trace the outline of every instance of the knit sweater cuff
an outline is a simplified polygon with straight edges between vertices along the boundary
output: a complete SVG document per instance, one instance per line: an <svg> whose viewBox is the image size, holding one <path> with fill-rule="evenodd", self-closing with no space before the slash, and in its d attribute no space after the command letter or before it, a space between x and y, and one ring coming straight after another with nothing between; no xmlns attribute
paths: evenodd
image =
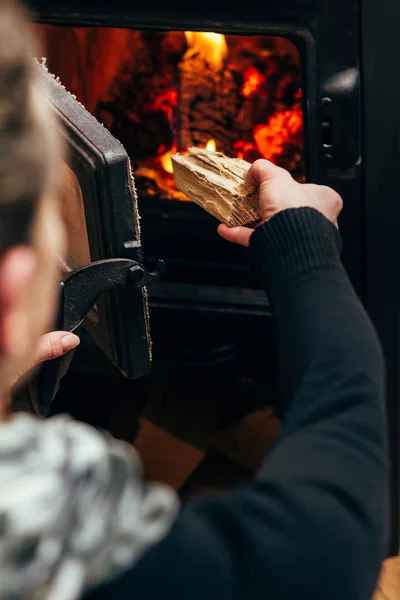
<svg viewBox="0 0 400 600"><path fill-rule="evenodd" d="M305 208L288 209L277 214L267 222L257 228L251 237L249 251L254 264L270 297L271 302L275 305L279 295L285 291L298 278L310 273L321 270L341 268L340 256L341 246L340 236L336 227L317 210L304 207Z"/></svg>

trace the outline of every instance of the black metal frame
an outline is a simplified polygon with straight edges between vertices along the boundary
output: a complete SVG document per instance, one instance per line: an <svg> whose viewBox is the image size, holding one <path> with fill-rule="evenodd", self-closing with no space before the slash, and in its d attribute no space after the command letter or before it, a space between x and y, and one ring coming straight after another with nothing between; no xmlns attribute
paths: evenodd
<svg viewBox="0 0 400 600"><path fill-rule="evenodd" d="M67 162L79 181L83 196L90 251L92 261L116 258L123 258L143 262L139 225L134 205L134 192L132 188L129 159L121 144L91 115L42 67L37 66L50 91L50 103L57 113L61 133L69 147ZM129 285L117 289L113 289L98 300L96 318L85 320L85 328L113 363L130 379L149 374L151 365L150 354L147 296L142 290Z"/></svg>

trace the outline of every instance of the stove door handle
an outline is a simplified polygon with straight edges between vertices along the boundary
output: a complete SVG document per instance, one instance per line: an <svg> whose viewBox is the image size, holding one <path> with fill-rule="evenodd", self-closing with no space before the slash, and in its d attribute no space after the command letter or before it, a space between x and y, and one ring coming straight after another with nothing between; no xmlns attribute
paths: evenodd
<svg viewBox="0 0 400 600"><path fill-rule="evenodd" d="M109 259L91 263L67 275L60 286L60 303L57 329L74 333L79 333L85 317L100 296L119 285L133 285L138 288L143 287L158 281L165 271L165 265L163 261L157 261L155 272L149 272L142 264L130 259ZM58 390L62 378L67 372L71 363L75 350L72 350L62 356L44 363L30 388L31 399L38 414L44 417L48 415L50 406Z"/></svg>

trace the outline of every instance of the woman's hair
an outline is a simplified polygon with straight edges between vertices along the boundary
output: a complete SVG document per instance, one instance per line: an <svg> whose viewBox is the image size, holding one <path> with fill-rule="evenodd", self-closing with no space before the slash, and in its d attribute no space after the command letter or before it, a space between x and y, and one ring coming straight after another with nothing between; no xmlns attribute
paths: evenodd
<svg viewBox="0 0 400 600"><path fill-rule="evenodd" d="M20 6L12 0L0 0L0 253L13 245L29 241L33 221L38 203L42 196L55 185L59 169L60 145L54 117L48 101L43 94L42 83L39 78L39 66L34 62L35 45L31 29Z"/></svg>

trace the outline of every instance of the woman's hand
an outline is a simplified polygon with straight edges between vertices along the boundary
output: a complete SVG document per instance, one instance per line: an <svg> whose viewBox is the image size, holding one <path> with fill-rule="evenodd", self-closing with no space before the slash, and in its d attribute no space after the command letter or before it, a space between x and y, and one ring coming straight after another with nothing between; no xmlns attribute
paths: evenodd
<svg viewBox="0 0 400 600"><path fill-rule="evenodd" d="M40 339L36 351L32 367L37 365L45 361L57 358L65 354L79 345L80 341L79 337L71 333L60 331L55 331L43 335Z"/></svg>
<svg viewBox="0 0 400 600"><path fill-rule="evenodd" d="M17 384L19 382L29 374L32 369L41 363L50 360L58 358L75 348L79 345L80 341L79 337L71 333L63 331L55 331L42 335L40 338L34 355L30 364L18 377L13 385Z"/></svg>
<svg viewBox="0 0 400 600"><path fill-rule="evenodd" d="M291 208L310 207L316 209L337 226L337 218L342 208L342 199L335 191L326 186L311 184L301 184L295 181L288 172L266 160L261 159L256 161L245 174L245 180L252 185L259 186L259 198L261 219L256 226L268 220L279 212ZM228 241L248 246L254 227L236 227L230 228L222 223L218 229L219 234Z"/></svg>

